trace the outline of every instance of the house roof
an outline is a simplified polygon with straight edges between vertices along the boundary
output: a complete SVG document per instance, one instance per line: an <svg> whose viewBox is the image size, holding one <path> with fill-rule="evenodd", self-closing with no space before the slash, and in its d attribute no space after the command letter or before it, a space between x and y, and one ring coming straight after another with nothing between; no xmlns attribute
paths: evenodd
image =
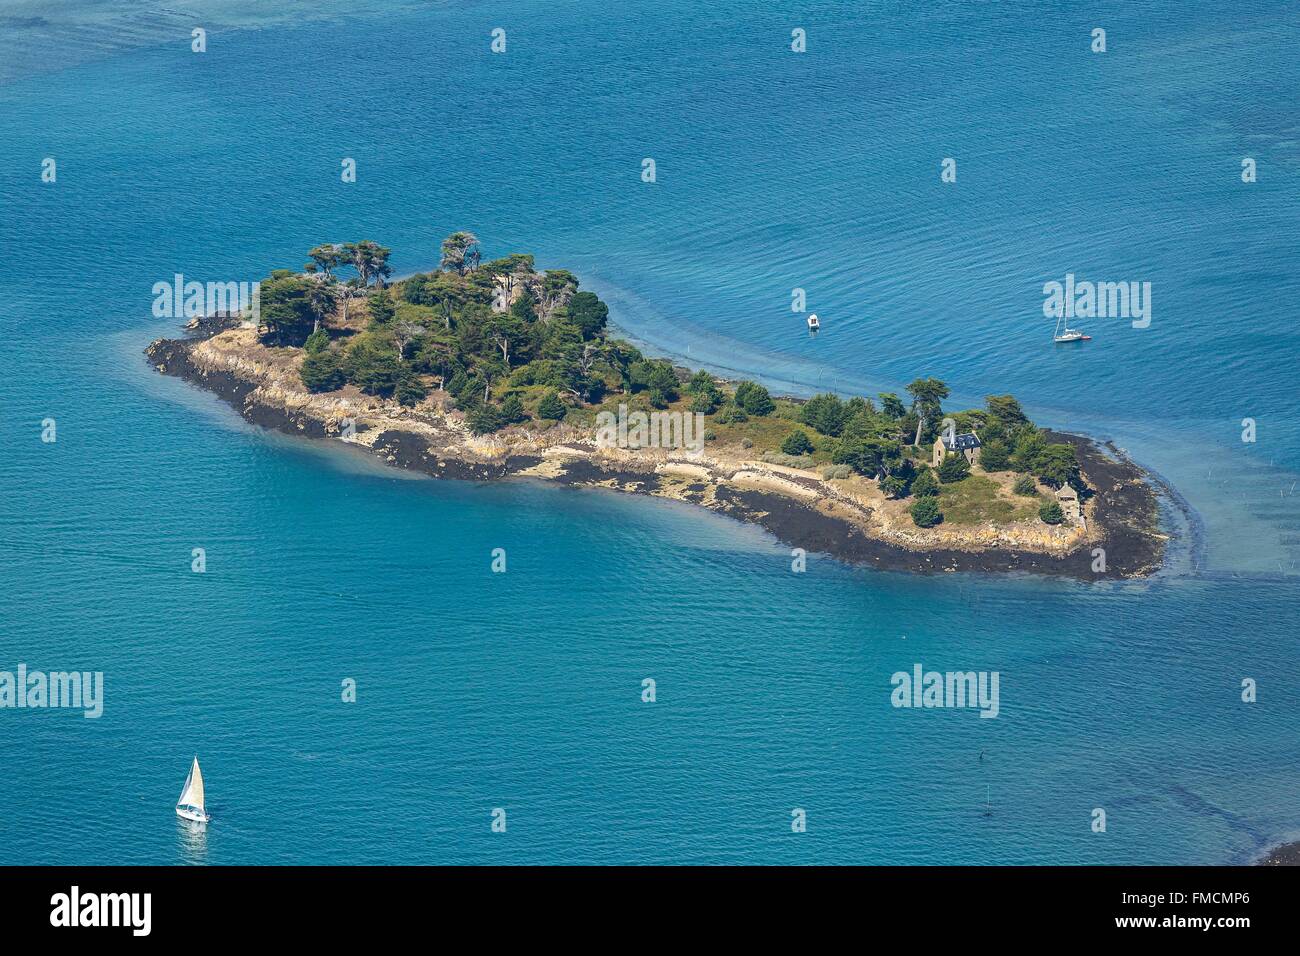
<svg viewBox="0 0 1300 956"><path fill-rule="evenodd" d="M965 450L971 448L977 448L981 447L981 443L978 437L972 432L964 435L956 435L950 440L946 436L942 439L947 450Z"/></svg>
<svg viewBox="0 0 1300 956"><path fill-rule="evenodd" d="M1078 498L1078 494L1070 485L1066 484L1061 487L1056 493L1056 498L1061 499Z"/></svg>

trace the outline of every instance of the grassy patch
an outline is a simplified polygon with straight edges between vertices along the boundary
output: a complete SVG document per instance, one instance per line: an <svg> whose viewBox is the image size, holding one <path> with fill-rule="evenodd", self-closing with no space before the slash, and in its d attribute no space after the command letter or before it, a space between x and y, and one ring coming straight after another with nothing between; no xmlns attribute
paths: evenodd
<svg viewBox="0 0 1300 956"><path fill-rule="evenodd" d="M786 399L776 398L774 401L775 409L771 416L782 419L788 422L798 422L802 406L798 403L792 402Z"/></svg>
<svg viewBox="0 0 1300 956"><path fill-rule="evenodd" d="M716 434L718 444L738 444L746 437L753 443L751 451L753 457L760 458L764 452L780 452L782 443L794 429L802 430L816 446L811 458L818 464L830 462L834 440L822 435L810 427L773 416L751 417L744 423L720 424L711 415L707 421L707 427Z"/></svg>
<svg viewBox="0 0 1300 956"><path fill-rule="evenodd" d="M956 525L974 525L989 522L1003 524L1036 516L1041 502L1040 498L1011 498L1000 495L1000 487L998 483L983 475L972 475L955 484L942 485L939 504L947 522Z"/></svg>

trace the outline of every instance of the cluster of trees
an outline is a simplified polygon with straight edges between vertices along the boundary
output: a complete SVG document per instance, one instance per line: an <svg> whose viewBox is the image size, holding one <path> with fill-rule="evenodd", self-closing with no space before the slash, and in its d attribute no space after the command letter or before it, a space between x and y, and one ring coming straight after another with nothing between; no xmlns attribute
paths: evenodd
<svg viewBox="0 0 1300 956"><path fill-rule="evenodd" d="M739 382L730 397L721 391L708 373L700 372L695 375L688 386L693 395L692 410L707 412L712 409L719 424L731 424L747 422L751 416L760 417L771 415L776 409L776 405L767 389L759 384L748 380Z"/></svg>
<svg viewBox="0 0 1300 956"><path fill-rule="evenodd" d="M915 524L921 527L930 527L941 522L943 518L938 499L941 489L941 483L954 483L963 479L969 473L968 466L966 472L958 476L957 470L950 468L946 477L942 467L937 471L923 466L916 475L909 490L915 500L908 508ZM944 465L957 458L966 464L965 459L958 456L952 456L944 461Z"/></svg>
<svg viewBox="0 0 1300 956"><path fill-rule="evenodd" d="M686 391L691 396L690 411L706 414L713 414L725 403L726 397L715 381L712 375L702 370L694 374L686 385Z"/></svg>
<svg viewBox="0 0 1300 956"><path fill-rule="evenodd" d="M355 271L355 285L363 289L369 287L372 278L381 285L393 273L388 261L392 251L368 239L354 243L319 245L308 252L309 261L303 270L309 275L320 275L329 283L341 281L334 271L344 267L352 267Z"/></svg>
<svg viewBox="0 0 1300 956"><path fill-rule="evenodd" d="M389 285L388 250L370 242L315 247L305 274L273 273L269 306L263 284L265 338L275 344L305 346L301 375L309 391L331 391L349 382L366 392L414 405L428 394L430 386L444 388L465 413L472 431L483 434L531 417L562 420L570 406L600 400L609 390L646 391L651 403L661 407L678 398L678 378L668 363L646 361L634 347L605 337L609 308L593 293L578 290L578 279L568 270L537 271L532 256L517 254L484 263L475 235L458 231L441 242L439 270ZM329 329L322 321L357 296L365 298L368 321L363 331ZM541 394L531 415L523 396ZM338 271L349 266L357 275L344 283Z"/></svg>
<svg viewBox="0 0 1300 956"><path fill-rule="evenodd" d="M260 285L261 335L268 344L302 346L309 335L316 330L342 305L345 315L353 299L370 295L371 286L381 290L392 271L388 261L392 251L369 240L353 243L319 245L308 252L309 260L301 274L289 270L275 270ZM355 273L346 279L340 274L345 269Z"/></svg>
<svg viewBox="0 0 1300 956"><path fill-rule="evenodd" d="M962 412L953 416L960 431L975 431L982 443L980 466L988 472L1013 471L1035 476L1054 489L1069 483L1081 491L1086 487L1080 476L1077 455L1073 446L1066 443L1050 443L1039 429L1026 416L1018 401L1010 395L991 395L986 397L985 409Z"/></svg>
<svg viewBox="0 0 1300 956"><path fill-rule="evenodd" d="M1051 443L1028 418L1014 396L987 395L984 408L946 414L941 403L950 394L946 384L935 378L917 379L907 387L910 405L893 393L880 393L877 402L864 397L844 400L833 394L818 395L798 407L797 421L830 441L816 441L803 431L791 432L781 449L787 454L809 454L814 447L831 447L831 460L877 481L888 497L916 499L909 508L917 525L930 526L942 520L937 500L942 485L959 483L971 474L971 465L961 455L949 454L936 470L923 463L946 418L953 418L957 433L974 432L981 440L980 468L989 472L1014 470L1022 474L1015 491L1032 496L1038 492L1034 477L1056 489L1067 483L1084 490L1074 446L1063 443ZM1045 513L1042 519L1051 523L1053 515Z"/></svg>
<svg viewBox="0 0 1300 956"><path fill-rule="evenodd" d="M805 431L796 429L784 440L781 446L782 453L787 455L798 456L811 454L816 448Z"/></svg>
<svg viewBox="0 0 1300 956"><path fill-rule="evenodd" d="M346 347L332 348L328 333L323 327L313 332L303 346L306 352L300 371L302 381L311 392L333 391L350 382L367 394L396 398L403 405L414 405L428 394L427 386L409 363L403 360L400 348L390 346L381 334L364 333L353 337Z"/></svg>
<svg viewBox="0 0 1300 956"><path fill-rule="evenodd" d="M671 363L661 360L638 359L629 366L627 372L628 380L633 393L644 392L651 406L660 409L665 408L680 397L680 382Z"/></svg>
<svg viewBox="0 0 1300 956"><path fill-rule="evenodd" d="M879 406L870 399L858 397L844 400L833 394L818 395L803 404L798 411L799 421L834 441L830 443L832 463L846 465L855 472L878 480L883 491L890 497L906 496L917 473L913 462L905 453L905 444L914 426L902 401L894 393L881 393Z"/></svg>

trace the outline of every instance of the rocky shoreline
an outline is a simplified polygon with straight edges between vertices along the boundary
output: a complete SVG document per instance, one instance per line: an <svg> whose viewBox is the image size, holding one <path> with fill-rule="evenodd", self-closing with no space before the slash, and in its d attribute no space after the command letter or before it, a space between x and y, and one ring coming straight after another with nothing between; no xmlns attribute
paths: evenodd
<svg viewBox="0 0 1300 956"><path fill-rule="evenodd" d="M190 338L156 340L145 351L155 369L212 392L255 425L309 438L343 440L364 448L387 464L441 478L482 481L526 476L574 486L599 487L676 499L764 527L785 544L857 565L916 572L961 571L995 572L1018 571L1091 580L1147 576L1161 566L1166 538L1157 527L1157 497L1143 470L1114 449L1080 436L1055 433L1049 439L1074 443L1083 475L1095 492L1087 534L1021 540L993 529L964 540L951 529L933 535L888 524L879 508L851 483L825 481L814 474L760 463L649 451L599 450L577 430L565 425L544 441L529 437L513 443L475 440L453 416L420 416L367 396L348 400L309 395L281 369L271 368L233 347L218 351L207 343L238 336L237 323L221 319L193 323ZM1095 548L1106 549L1106 572L1093 571Z"/></svg>
<svg viewBox="0 0 1300 956"><path fill-rule="evenodd" d="M1276 847L1271 850L1261 859L1257 861L1256 865L1265 866L1300 866L1300 842L1293 842Z"/></svg>

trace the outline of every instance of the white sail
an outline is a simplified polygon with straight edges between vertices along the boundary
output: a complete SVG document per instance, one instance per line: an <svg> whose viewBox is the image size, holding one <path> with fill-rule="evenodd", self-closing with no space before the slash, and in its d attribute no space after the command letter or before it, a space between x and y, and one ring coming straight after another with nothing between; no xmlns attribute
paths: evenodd
<svg viewBox="0 0 1300 956"><path fill-rule="evenodd" d="M178 806L194 806L200 810L204 810L204 786L200 768L196 757L195 757L182 793L178 801Z"/></svg>

